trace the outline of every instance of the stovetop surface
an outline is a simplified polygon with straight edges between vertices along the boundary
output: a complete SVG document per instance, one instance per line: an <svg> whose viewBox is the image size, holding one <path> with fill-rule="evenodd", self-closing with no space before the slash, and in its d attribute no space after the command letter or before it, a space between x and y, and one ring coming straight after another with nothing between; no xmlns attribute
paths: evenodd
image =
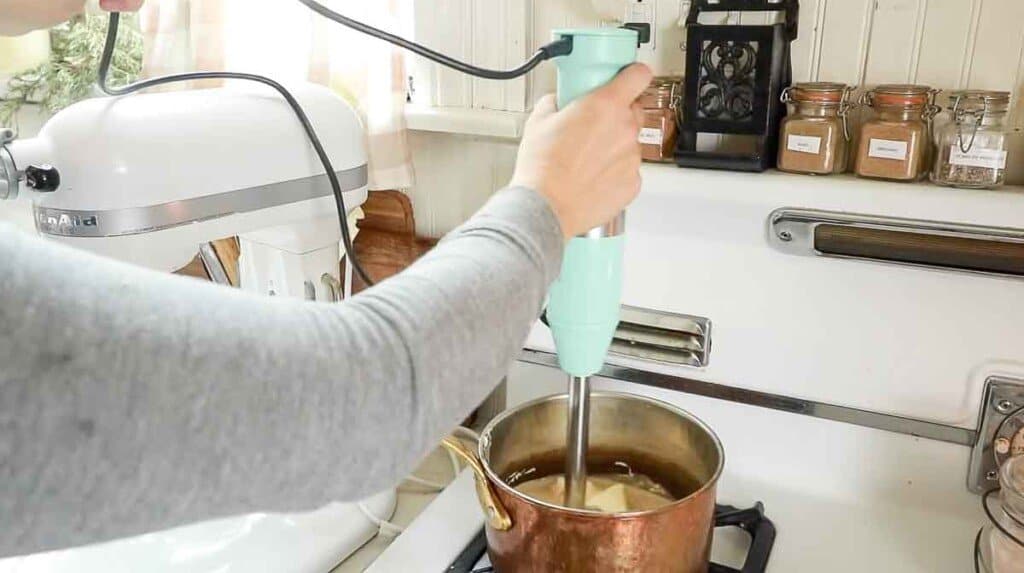
<svg viewBox="0 0 1024 573"><path fill-rule="evenodd" d="M767 569L776 534L775 526L765 514L763 504L759 503L750 508L740 509L725 505L716 506L715 521L716 528L732 527L743 531L749 536L750 544L746 559L741 569L712 563L708 573L764 573ZM447 573L496 573L486 552L487 544L485 532L481 530L447 570Z"/></svg>
<svg viewBox="0 0 1024 573"><path fill-rule="evenodd" d="M597 379L594 389L633 392L670 402L697 415L716 431L724 446L727 460L718 488L718 501L744 508L762 500L778 532L766 573L864 573L961 573L971 570L974 535L986 520L977 497L966 490L965 482L970 449L962 446L670 391ZM444 572L479 532L484 522L470 473L464 473L383 554L368 573ZM564 374L538 366L520 364L509 374L509 401L511 405L564 390ZM740 569L749 548L749 536L735 528L718 528L712 548L712 561Z"/></svg>

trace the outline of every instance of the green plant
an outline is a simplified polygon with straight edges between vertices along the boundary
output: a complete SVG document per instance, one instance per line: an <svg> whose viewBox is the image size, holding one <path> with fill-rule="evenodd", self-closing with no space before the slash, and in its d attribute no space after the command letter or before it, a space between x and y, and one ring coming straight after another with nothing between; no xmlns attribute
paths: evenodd
<svg viewBox="0 0 1024 573"><path fill-rule="evenodd" d="M17 112L27 103L39 103L47 113L55 113L72 104L96 94L97 71L106 37L107 18L99 15L83 15L51 29L51 59L47 62L9 78L6 94L0 102L0 125L14 125ZM139 76L142 68L143 40L135 16L123 20L109 75L111 84L118 85L130 82Z"/></svg>

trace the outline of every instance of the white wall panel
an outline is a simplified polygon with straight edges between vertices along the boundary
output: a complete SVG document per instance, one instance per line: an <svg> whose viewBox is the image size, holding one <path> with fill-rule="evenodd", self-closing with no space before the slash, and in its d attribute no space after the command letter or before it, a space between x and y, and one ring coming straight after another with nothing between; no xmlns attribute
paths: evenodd
<svg viewBox="0 0 1024 573"><path fill-rule="evenodd" d="M472 61L478 65L498 69L509 69L517 66L527 59L532 50L528 44L528 37L532 27L529 17L531 2L527 0L473 0ZM526 78L509 81L498 81L475 78L473 82L473 107L484 109L522 111L526 109Z"/></svg>
<svg viewBox="0 0 1024 573"><path fill-rule="evenodd" d="M810 81L815 78L821 51L822 34L820 33L824 24L824 17L828 0L805 0L801 4L801 8L799 16L798 37L792 46L792 60L794 77L796 81Z"/></svg>
<svg viewBox="0 0 1024 573"><path fill-rule="evenodd" d="M416 0L414 11L416 39L423 44L463 61L490 68L501 69L515 67L524 61L532 50L529 39L532 28L532 0ZM424 105L517 111L522 111L529 107L526 94L528 78L501 82L475 78L412 56L414 81L416 88L415 103Z"/></svg>
<svg viewBox="0 0 1024 573"><path fill-rule="evenodd" d="M1024 0L983 0L981 9L974 49L968 77L968 85L973 88L986 89L1008 89L1015 78L1021 50L1021 33L1024 28Z"/></svg>
<svg viewBox="0 0 1024 573"><path fill-rule="evenodd" d="M433 14L433 27L436 31L437 35L433 44L440 51L458 59L469 60L473 59L472 42L473 35L472 0L437 0L437 9ZM436 105L445 106L472 107L472 80L466 75L442 66L434 66L435 73L434 88L434 101Z"/></svg>
<svg viewBox="0 0 1024 573"><path fill-rule="evenodd" d="M902 82L924 83L946 90L968 88L1012 90L1015 95L1013 123L1020 130L1012 137L1009 176L1013 182L1024 182L1024 0L801 0L800 36L793 46L794 77L798 81L838 81L852 84ZM414 152L420 189L412 190L416 205L429 205L430 234L439 235L473 212L492 189L503 184L511 171L515 146L490 140L455 136L417 134ZM460 7L471 14L468 51L491 62L513 65L550 39L552 28L599 25L589 0L416 0L418 13L422 4L433 4L432 18L449 21L437 28L450 35L463 28L437 6ZM438 99L453 106L461 102L477 107L519 110L524 99L528 108L539 95L555 91L554 66L546 64L511 91L479 83L454 84L455 94ZM682 73L684 55L679 46L684 40L679 0L657 0L657 52L641 56L660 75ZM727 14L721 17L748 23L763 23L767 16ZM438 38L437 46L462 46L457 38ZM526 49L513 56L515 39L522 38Z"/></svg>
<svg viewBox="0 0 1024 573"><path fill-rule="evenodd" d="M802 0L800 18L800 36L793 46L794 76L798 81L819 80L851 83L922 82L946 89L969 87L1009 89L1022 82L1016 78L1024 60L1024 0ZM460 47L476 60L493 65L513 65L551 38L551 29L574 26L591 26L600 24L588 0L417 0L418 4L433 5L433 19L449 22L433 33L439 43ZM688 3L675 0L655 0L658 4L656 29L658 50L641 56L659 75L679 74L683 68L681 7ZM476 107L514 109L519 99L491 82L479 81L470 94ZM554 66L545 65L531 76L527 102L554 89ZM730 13L714 19L753 24L765 23L772 17L763 13L743 14ZM469 46L450 36L467 27L451 10L458 8L470 13ZM450 101L465 100L464 94L452 96ZM459 92L463 86L455 82L453 89Z"/></svg>
<svg viewBox="0 0 1024 573"><path fill-rule="evenodd" d="M862 83L875 84L894 81L905 82L909 81L914 55L917 50L917 38L916 29L922 0L875 0L873 13L870 18L871 27L866 36L866 60L863 64L863 78Z"/></svg>
<svg viewBox="0 0 1024 573"><path fill-rule="evenodd" d="M925 5L923 27L921 37L920 50L913 82L936 86L958 87L962 81L963 71L969 50L973 18L979 0L959 0L952 2L945 0L928 0Z"/></svg>
<svg viewBox="0 0 1024 573"><path fill-rule="evenodd" d="M409 192L416 218L416 233L422 236L440 237L453 229L479 209L494 192L507 184L511 177L518 145L513 141L470 136L442 135L414 131L410 139L416 175L416 185Z"/></svg>
<svg viewBox="0 0 1024 573"><path fill-rule="evenodd" d="M1015 101L1015 108L1013 112L1013 124L1019 129L1024 129L1024 29L1021 32L1021 43L1022 47L1015 79L1014 83Z"/></svg>
<svg viewBox="0 0 1024 573"><path fill-rule="evenodd" d="M835 81L849 83L859 83L862 77L871 37L871 25L874 13L874 0L829 0L824 8L822 35L816 78L822 81Z"/></svg>

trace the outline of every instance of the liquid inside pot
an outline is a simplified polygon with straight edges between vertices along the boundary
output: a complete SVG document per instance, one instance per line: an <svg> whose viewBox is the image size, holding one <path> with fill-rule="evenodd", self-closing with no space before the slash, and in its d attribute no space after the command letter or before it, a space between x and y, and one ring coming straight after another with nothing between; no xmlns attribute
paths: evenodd
<svg viewBox="0 0 1024 573"><path fill-rule="evenodd" d="M689 496L701 487L701 482L684 471L669 466L656 460L627 453L592 451L588 453L587 465L589 474L587 481L586 509L608 513L621 513L654 510ZM558 451L518 464L519 469L509 473L503 480L519 492L533 499L555 506L564 506L565 477L564 472L565 451Z"/></svg>
<svg viewBox="0 0 1024 573"><path fill-rule="evenodd" d="M627 475L623 474L604 474L587 476L585 509L607 513L619 513L654 510L669 504L676 500L664 488L648 477L640 474ZM514 489L534 499L553 505L561 505L565 497L565 474L558 474L524 482Z"/></svg>

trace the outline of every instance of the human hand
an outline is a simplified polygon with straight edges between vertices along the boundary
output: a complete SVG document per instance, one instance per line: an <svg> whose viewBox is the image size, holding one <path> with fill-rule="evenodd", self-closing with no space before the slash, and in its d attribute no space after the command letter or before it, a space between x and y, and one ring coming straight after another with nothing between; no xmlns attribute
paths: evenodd
<svg viewBox="0 0 1024 573"><path fill-rule="evenodd" d="M141 7L144 0L100 0L99 4L102 9L109 12L131 12L138 11Z"/></svg>
<svg viewBox="0 0 1024 573"><path fill-rule="evenodd" d="M83 12L85 0L0 0L0 32L0 36L9 35L21 35L33 30L51 27L67 20ZM100 7L108 11L137 11L141 6L144 0L100 0Z"/></svg>
<svg viewBox="0 0 1024 573"><path fill-rule="evenodd" d="M640 188L641 149L638 140L642 119L642 107L635 101L652 80L652 73L645 64L633 64L623 70L609 83L561 110L557 110L555 97L550 95L540 100L526 124L511 185L533 188L547 199L560 223L565 237L569 239L610 221L636 197Z"/></svg>

